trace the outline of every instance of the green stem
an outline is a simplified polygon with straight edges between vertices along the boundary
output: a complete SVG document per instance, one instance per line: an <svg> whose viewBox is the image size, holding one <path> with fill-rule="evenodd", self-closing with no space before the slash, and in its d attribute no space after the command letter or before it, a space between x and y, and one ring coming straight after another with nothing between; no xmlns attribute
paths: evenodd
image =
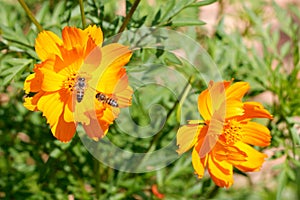
<svg viewBox="0 0 300 200"><path fill-rule="evenodd" d="M123 32L125 29L128 23L136 9L141 0L135 0L135 1L132 6L129 12L126 16L123 22L123 23L120 28L118 32L119 33Z"/></svg>
<svg viewBox="0 0 300 200"><path fill-rule="evenodd" d="M119 30L117 35L116 36L115 38L114 36L113 42L118 42L119 38L120 40L121 34L119 33L122 33L125 29L132 16L135 11L137 7L140 2L140 0L135 0L135 1L132 6L130 10L126 16Z"/></svg>
<svg viewBox="0 0 300 200"><path fill-rule="evenodd" d="M217 194L219 190L219 187L215 185L214 185L213 189L208 193L207 198L207 199L211 199L215 197Z"/></svg>
<svg viewBox="0 0 300 200"><path fill-rule="evenodd" d="M101 175L100 170L100 164L98 160L94 158L93 159L94 165L95 181L96 197L96 199L100 199L101 190L101 186L100 173Z"/></svg>
<svg viewBox="0 0 300 200"><path fill-rule="evenodd" d="M84 11L83 0L79 0L79 3L81 15L82 25L84 29L86 26L86 20Z"/></svg>
<svg viewBox="0 0 300 200"><path fill-rule="evenodd" d="M187 83L181 93L179 97L179 101L176 101L173 106L169 111L167 114L166 120L165 124L168 121L174 110L176 110L176 108L178 105L182 105L183 101L186 97L188 93L191 89L190 83L193 78L194 77L190 77L189 81ZM163 132L163 129L161 129L154 137L151 142L149 148L148 146L147 152L149 152L155 148L156 141L160 138Z"/></svg>
<svg viewBox="0 0 300 200"><path fill-rule="evenodd" d="M24 0L18 0L18 1L25 11L28 16L32 22L33 23L34 23L37 28L39 32L43 31L43 28L42 27L36 19L33 14L30 10L26 4Z"/></svg>
<svg viewBox="0 0 300 200"><path fill-rule="evenodd" d="M179 101L176 101L173 105L173 107L169 110L167 114L165 123L169 120L174 110L176 110L176 107L182 105L183 102L187 95L191 89L191 87L190 85L193 79L193 76L191 76L181 93L179 97ZM137 165L139 166L135 167L138 169L143 163L144 162L148 159L149 154L146 153L148 153L155 149L156 145L156 143L161 136L163 132L163 129L162 129L155 135L150 143L150 145L147 150L145 155Z"/></svg>

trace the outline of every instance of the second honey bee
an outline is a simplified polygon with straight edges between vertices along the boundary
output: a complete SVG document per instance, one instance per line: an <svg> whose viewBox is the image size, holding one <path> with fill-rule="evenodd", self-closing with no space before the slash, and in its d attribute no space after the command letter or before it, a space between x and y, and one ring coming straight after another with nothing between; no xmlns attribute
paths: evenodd
<svg viewBox="0 0 300 200"><path fill-rule="evenodd" d="M105 103L113 107L117 107L119 106L117 101L115 99L108 97L104 94L100 92L98 93L97 93L95 97L96 97L97 100L103 103Z"/></svg>

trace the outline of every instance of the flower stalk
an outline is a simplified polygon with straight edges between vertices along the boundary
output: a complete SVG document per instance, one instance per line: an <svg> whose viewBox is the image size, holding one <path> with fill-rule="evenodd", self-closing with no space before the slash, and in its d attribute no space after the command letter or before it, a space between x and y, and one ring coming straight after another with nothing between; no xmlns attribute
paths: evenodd
<svg viewBox="0 0 300 200"><path fill-rule="evenodd" d="M86 20L84 10L83 0L79 0L80 11L81 13L82 27L85 28L86 28Z"/></svg>
<svg viewBox="0 0 300 200"><path fill-rule="evenodd" d="M33 23L34 23L37 28L39 32L42 32L43 30L42 26L40 24L36 19L33 14L30 10L26 4L24 0L18 0L18 1L25 11L28 16L32 22Z"/></svg>

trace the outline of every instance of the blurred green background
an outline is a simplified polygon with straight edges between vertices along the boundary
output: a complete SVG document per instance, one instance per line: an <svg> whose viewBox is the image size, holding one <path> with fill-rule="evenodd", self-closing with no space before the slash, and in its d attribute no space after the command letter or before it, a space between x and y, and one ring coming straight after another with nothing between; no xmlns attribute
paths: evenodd
<svg viewBox="0 0 300 200"><path fill-rule="evenodd" d="M262 102L275 118L271 121L261 121L271 130L272 140L271 146L262 150L270 156L260 172L245 174L235 170L235 184L229 189L217 188L207 174L201 181L195 177L191 163L191 153L187 152L177 160L165 168L152 172L135 174L122 172L108 167L98 161L86 150L77 134L70 143L61 143L53 137L45 120L40 112L31 112L23 107L23 82L39 60L34 50L34 43L38 30L28 17L18 1L2 0L0 4L0 117L0 199L159 199L151 187L156 184L160 193L164 194L165 199L300 199L300 164L299 160L300 110L300 75L299 70L300 50L300 1L242 1L233 0L223 1L205 0L201 1L183 0L142 0L126 26L127 31L146 26L164 27L184 33L201 44L217 65L224 79L250 82L251 89L245 100L253 100ZM119 145L129 150L143 152L159 148L176 136L177 129L182 123L178 118L178 103L168 90L158 89L159 96L149 92L135 92L131 110L131 117L140 125L149 123L147 104L159 104L163 106L168 116L165 126L155 140L151 138L139 140L130 137L126 138L114 124L106 136ZM52 31L59 35L64 26L74 26L82 28L82 18L80 12L79 1L63 0L33 0L25 2L44 29ZM101 27L106 39L117 34L124 21L124 17L132 7L134 1L109 0L105 1L88 0L83 2L87 24L95 24ZM136 63L147 63L155 59L158 64L179 65L178 61L172 55L157 51L140 51L135 54L128 66L137 66L127 69L129 75L139 69ZM194 94L198 94L206 88L204 81L196 78L191 82ZM188 78L191 71L182 68L182 74ZM192 108L185 111L197 116L197 111Z"/></svg>

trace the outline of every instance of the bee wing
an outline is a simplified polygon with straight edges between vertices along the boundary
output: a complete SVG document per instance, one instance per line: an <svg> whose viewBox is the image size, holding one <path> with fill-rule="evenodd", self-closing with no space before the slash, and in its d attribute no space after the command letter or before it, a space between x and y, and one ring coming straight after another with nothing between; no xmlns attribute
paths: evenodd
<svg viewBox="0 0 300 200"><path fill-rule="evenodd" d="M113 98L117 101L119 109L120 108L122 108L127 107L131 105L132 95L133 94L133 90L128 84L128 77L125 73L119 80L116 85L113 91L112 98Z"/></svg>

